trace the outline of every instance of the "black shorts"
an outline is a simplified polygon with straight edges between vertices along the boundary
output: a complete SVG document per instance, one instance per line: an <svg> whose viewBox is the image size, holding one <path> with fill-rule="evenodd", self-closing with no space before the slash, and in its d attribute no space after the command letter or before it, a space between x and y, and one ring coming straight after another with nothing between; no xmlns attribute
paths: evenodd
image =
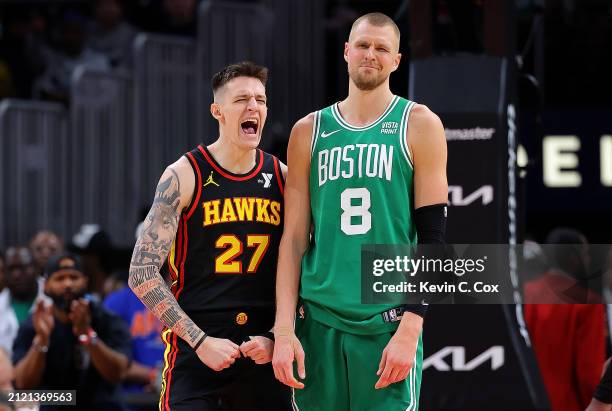
<svg viewBox="0 0 612 411"><path fill-rule="evenodd" d="M228 368L218 372L211 369L201 362L191 347L170 330L163 333L166 346L164 357L165 364L160 399L160 410L185 411L189 410L214 411L252 410L257 411L291 411L291 389L275 379L271 363L260 365L256 364L249 358L240 357L235 363ZM219 313L211 313L200 316L190 315L194 322L212 337L229 339L239 345L251 336L262 334L271 329L273 320L273 312L257 310L238 310Z"/></svg>

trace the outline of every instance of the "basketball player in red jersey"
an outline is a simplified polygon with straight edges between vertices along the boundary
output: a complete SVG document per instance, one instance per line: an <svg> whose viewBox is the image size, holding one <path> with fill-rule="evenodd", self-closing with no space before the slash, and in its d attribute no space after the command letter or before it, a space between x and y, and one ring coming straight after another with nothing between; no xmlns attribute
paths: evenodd
<svg viewBox="0 0 612 411"><path fill-rule="evenodd" d="M207 147L200 145L166 168L157 187L153 204L135 247L130 268L129 283L132 290L166 327L162 336L166 345L159 410L217 410L219 402L227 409L270 410L290 410L289 390L275 379L271 365L273 347L274 295L277 252L282 232L284 175L287 169L277 158L258 149L267 113L265 84L267 79L267 69L248 62L229 65L212 77L214 100L210 111L219 124L219 138ZM167 257L172 283L169 288L158 271Z"/></svg>

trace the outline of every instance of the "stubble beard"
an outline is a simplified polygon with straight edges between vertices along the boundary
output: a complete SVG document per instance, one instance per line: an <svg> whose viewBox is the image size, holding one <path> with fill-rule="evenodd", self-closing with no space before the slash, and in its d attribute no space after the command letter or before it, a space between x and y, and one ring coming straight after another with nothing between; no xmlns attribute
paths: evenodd
<svg viewBox="0 0 612 411"><path fill-rule="evenodd" d="M359 74L357 70L353 72L349 72L349 76L355 85L359 90L366 91L370 91L375 89L379 86L386 81L387 77L381 76L375 76L369 77Z"/></svg>

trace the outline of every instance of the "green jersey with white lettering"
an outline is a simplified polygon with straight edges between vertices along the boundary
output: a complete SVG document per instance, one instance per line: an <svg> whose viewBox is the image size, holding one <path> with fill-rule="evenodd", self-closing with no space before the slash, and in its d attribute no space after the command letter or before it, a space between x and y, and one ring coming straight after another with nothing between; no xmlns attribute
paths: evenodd
<svg viewBox="0 0 612 411"><path fill-rule="evenodd" d="M406 141L407 124L410 112L415 103L395 95L384 113L371 124L363 127L352 126L343 119L336 104L316 112L311 145L310 186L311 209L314 229L309 248L303 258L300 294L309 316L331 327L355 334L376 334L397 329L398 323L385 323L381 314L399 304L361 304L361 244L416 244L416 229L412 218L413 202L413 167Z"/></svg>

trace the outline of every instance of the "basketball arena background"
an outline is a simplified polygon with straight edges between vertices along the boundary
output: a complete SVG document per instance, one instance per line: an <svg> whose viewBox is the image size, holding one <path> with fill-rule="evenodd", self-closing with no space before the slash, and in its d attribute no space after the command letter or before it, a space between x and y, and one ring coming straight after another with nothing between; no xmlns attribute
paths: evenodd
<svg viewBox="0 0 612 411"><path fill-rule="evenodd" d="M193 29L174 33L157 28L146 13L163 1L125 1L125 18L139 30L132 43L129 63L103 70L83 66L73 69L66 97L60 102L37 98L35 77L25 93L14 80L24 73L13 73L13 87L1 87L0 116L0 249L27 243L34 233L46 227L69 241L83 224L96 223L110 234L114 246L129 250L134 241L134 231L150 201L162 169L199 142L210 143L216 139L216 123L209 113L211 75L227 63L248 59L270 67L268 88L269 112L261 147L283 159L291 126L304 114L344 98L348 86L342 52L352 21L364 12L381 11L394 18L401 30L402 64L391 80L393 92L427 105L444 120L448 143L449 212L447 242L518 244L528 238L542 243L552 227L567 226L581 230L592 243L609 243L612 193L612 2L604 0L314 0L202 1L194 15ZM547 410L549 405L521 314L521 305L486 306L432 306L425 325L425 364L421 400L423 410ZM53 45L53 22L72 12L90 19L93 1L1 0L0 63L10 69L19 51L6 46L12 24L29 18L40 19L46 24L30 33Z"/></svg>

